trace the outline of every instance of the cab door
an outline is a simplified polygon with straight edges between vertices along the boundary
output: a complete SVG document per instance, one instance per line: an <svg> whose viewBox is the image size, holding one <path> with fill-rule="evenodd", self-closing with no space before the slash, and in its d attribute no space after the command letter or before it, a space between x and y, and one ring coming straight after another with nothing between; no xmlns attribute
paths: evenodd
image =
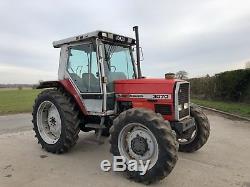
<svg viewBox="0 0 250 187"><path fill-rule="evenodd" d="M81 43L83 44L74 45L70 46L68 50L68 56L67 71L71 79L75 84L79 91L87 111L91 113L99 113L103 111L103 93L101 84L100 79L100 68L99 63L97 59L96 45L92 43Z"/></svg>

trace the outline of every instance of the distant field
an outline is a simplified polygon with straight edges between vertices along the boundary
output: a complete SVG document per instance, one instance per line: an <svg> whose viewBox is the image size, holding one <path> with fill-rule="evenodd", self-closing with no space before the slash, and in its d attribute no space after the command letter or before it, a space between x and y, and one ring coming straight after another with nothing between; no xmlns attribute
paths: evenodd
<svg viewBox="0 0 250 187"><path fill-rule="evenodd" d="M20 90L16 89L0 89L0 115L7 114L22 113L27 112L31 112L32 110L32 106L37 95L41 90L25 89Z"/></svg>
<svg viewBox="0 0 250 187"><path fill-rule="evenodd" d="M24 89L20 90L16 89L0 89L0 115L20 113L31 112L35 97L41 92L41 90L31 89ZM246 117L250 118L250 106L249 104L237 103L228 102L212 101L208 100L192 99L192 102L196 104L205 106L213 108L227 112L240 115Z"/></svg>
<svg viewBox="0 0 250 187"><path fill-rule="evenodd" d="M250 118L250 104L241 103L227 102L216 101L206 100L196 99L192 99L192 102L196 104L213 108L223 111L239 115L241 116Z"/></svg>

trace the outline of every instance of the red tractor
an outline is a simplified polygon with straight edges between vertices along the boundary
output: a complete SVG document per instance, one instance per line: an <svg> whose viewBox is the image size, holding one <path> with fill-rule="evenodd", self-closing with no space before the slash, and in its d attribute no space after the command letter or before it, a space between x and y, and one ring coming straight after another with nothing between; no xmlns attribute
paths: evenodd
<svg viewBox="0 0 250 187"><path fill-rule="evenodd" d="M210 126L207 118L200 108L190 105L190 85L187 81L175 79L172 75L167 75L161 79L144 78L141 73L140 62L140 53L138 27L134 26L135 39L104 31L97 31L53 42L54 48L61 48L58 75L58 81L41 82L38 88L43 90L36 99L33 108L33 120L34 130L39 143L46 151L54 153L65 153L77 143L79 130L86 132L94 130L99 140L101 136L110 136L111 152L114 156L123 156L128 161L132 159L145 161L150 160L148 170L144 175L140 175L138 171L127 171L128 175L136 181L150 183L164 178L170 173L176 164L178 151L187 152L193 152L198 150L206 143L210 133Z"/></svg>

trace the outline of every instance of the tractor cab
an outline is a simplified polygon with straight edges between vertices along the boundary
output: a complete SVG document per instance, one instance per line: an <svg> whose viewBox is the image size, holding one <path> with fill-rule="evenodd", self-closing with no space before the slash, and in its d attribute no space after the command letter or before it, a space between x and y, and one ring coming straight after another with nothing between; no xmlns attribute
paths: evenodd
<svg viewBox="0 0 250 187"><path fill-rule="evenodd" d="M138 79L137 67L133 56L133 47L135 44L135 40L131 38L109 32L101 31L96 31L89 33L58 41L52 42L55 48L61 48L61 53L59 69L59 80L68 80L75 86L77 91L81 96L88 113L100 115L106 113L110 114L114 113L115 105L114 80Z"/></svg>

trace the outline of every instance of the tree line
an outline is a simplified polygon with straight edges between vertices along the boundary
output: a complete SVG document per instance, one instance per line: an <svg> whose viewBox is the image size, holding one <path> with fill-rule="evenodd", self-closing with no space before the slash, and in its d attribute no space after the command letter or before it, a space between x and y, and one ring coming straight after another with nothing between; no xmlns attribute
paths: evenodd
<svg viewBox="0 0 250 187"><path fill-rule="evenodd" d="M211 99L227 101L241 102L250 103L250 69L239 69L241 70L228 71L220 73L210 77L209 75L208 75L204 77L196 78L192 78L188 80L190 82L191 86L191 93L193 97L204 99Z"/></svg>

